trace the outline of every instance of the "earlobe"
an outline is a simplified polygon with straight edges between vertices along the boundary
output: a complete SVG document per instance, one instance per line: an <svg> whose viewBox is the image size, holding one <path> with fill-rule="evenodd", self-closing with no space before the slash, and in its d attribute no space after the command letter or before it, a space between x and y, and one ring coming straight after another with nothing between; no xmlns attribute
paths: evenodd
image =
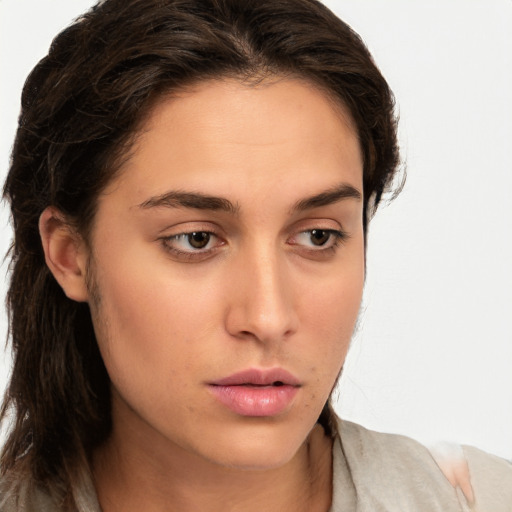
<svg viewBox="0 0 512 512"><path fill-rule="evenodd" d="M46 262L48 267L68 298L80 302L86 302L88 298L87 284L86 279L87 257L86 247L80 235L73 230L65 220L63 215L55 208L49 207L42 212L39 221L39 229Z"/></svg>

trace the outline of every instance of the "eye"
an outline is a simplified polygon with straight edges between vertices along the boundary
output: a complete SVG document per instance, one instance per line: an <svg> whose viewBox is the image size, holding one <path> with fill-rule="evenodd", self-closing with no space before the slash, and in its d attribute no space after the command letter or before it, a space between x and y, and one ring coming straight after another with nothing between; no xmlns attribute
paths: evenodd
<svg viewBox="0 0 512 512"><path fill-rule="evenodd" d="M347 238L347 236L343 231L328 229L318 229L313 229L301 232L294 236L289 242L290 244L304 247L310 250L317 250L319 251L334 248L338 246L340 242Z"/></svg>
<svg viewBox="0 0 512 512"><path fill-rule="evenodd" d="M198 232L183 233L166 238L166 245L180 250L193 252L197 250L205 250L215 237L213 234L205 231L196 231Z"/></svg>
<svg viewBox="0 0 512 512"><path fill-rule="evenodd" d="M181 258L188 260L196 258L202 259L209 256L217 248L225 244L225 242L212 232L206 231L193 231L191 232L181 233L163 238L162 241L165 248L171 255L178 259Z"/></svg>
<svg viewBox="0 0 512 512"><path fill-rule="evenodd" d="M317 246L324 246L332 237L332 231L315 229L310 231L309 235L312 243Z"/></svg>
<svg viewBox="0 0 512 512"><path fill-rule="evenodd" d="M211 234L207 232L194 232L182 235L181 236L185 238L187 244L195 249L203 249L207 247L209 243L211 238Z"/></svg>

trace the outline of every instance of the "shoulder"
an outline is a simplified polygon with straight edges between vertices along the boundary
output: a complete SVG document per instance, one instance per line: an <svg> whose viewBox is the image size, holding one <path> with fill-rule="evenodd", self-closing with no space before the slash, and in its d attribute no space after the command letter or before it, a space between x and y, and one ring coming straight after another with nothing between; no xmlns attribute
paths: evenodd
<svg viewBox="0 0 512 512"><path fill-rule="evenodd" d="M444 512L458 512L462 511L459 497L444 475L427 449L419 443L405 436L376 432L347 421L339 420L338 425L338 446L345 460L358 500L363 508L387 511L396 510L424 510ZM336 460L336 453L332 455Z"/></svg>
<svg viewBox="0 0 512 512"><path fill-rule="evenodd" d="M338 420L339 446L348 466L355 485L361 489L375 500L395 506L410 507L414 506L421 510L428 505L428 510L458 511L471 510L460 489L454 488L428 449L419 443L405 436L375 432L348 421ZM503 512L512 510L512 465L506 461L473 448L465 447L461 452L469 468L470 482L474 492L475 501L473 510Z"/></svg>
<svg viewBox="0 0 512 512"><path fill-rule="evenodd" d="M337 423L339 435L345 448L354 456L363 459L370 457L374 463L380 465L383 460L388 464L393 464L399 460L401 465L405 461L418 461L425 458L429 461L433 460L428 451L425 447L416 441L408 437L396 434L390 434L374 431L352 422L340 419ZM375 456L380 454L384 456L383 458Z"/></svg>
<svg viewBox="0 0 512 512"><path fill-rule="evenodd" d="M0 512L54 512L57 510L54 502L47 493L27 481L20 481L11 477L10 475L5 475L0 481Z"/></svg>
<svg viewBox="0 0 512 512"><path fill-rule="evenodd" d="M54 512L71 510L75 512L100 512L100 507L97 498L90 470L86 463L77 467L73 472L74 482L68 492L63 484L57 483L52 486L35 483L30 476L22 475L18 472L8 471L0 478L0 512Z"/></svg>
<svg viewBox="0 0 512 512"><path fill-rule="evenodd" d="M464 446L463 449L464 455L468 465L470 481L474 491L475 497L475 509L484 511L491 510L494 512L510 512L512 509L512 463L496 456L484 452L474 447Z"/></svg>

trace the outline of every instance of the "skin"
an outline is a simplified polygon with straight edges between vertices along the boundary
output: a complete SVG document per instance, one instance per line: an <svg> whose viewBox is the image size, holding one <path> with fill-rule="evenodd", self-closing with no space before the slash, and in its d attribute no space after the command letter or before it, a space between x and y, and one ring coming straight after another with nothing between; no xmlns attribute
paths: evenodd
<svg viewBox="0 0 512 512"><path fill-rule="evenodd" d="M113 432L107 443L94 453L94 477L103 511L221 511L328 511L331 499L331 442L316 423L344 362L359 310L364 280L364 243L362 219L362 159L356 132L348 113L316 88L301 80L277 79L251 87L230 79L202 83L158 103L144 125L128 162L100 197L89 247L68 230L56 210L46 209L40 224L47 262L69 298L89 302L98 343L113 385ZM247 368L285 368L301 382L297 394L283 412L269 417L249 417L234 413L214 397L207 384ZM209 206L189 207L160 199L171 190L224 198L233 205L230 211ZM361 197L331 194L328 204L316 205L306 199L348 187ZM198 249L190 245L189 232L206 233L207 246Z"/></svg>

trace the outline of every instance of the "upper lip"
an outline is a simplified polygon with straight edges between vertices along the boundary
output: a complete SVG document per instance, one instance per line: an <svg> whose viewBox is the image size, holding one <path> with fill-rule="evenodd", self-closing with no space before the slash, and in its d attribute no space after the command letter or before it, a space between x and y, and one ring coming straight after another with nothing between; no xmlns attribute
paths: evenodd
<svg viewBox="0 0 512 512"><path fill-rule="evenodd" d="M252 368L251 369L243 370L221 379L211 382L211 385L220 386L250 385L261 386L269 386L277 383L286 385L299 386L301 382L295 376L286 370L279 368L262 369Z"/></svg>

